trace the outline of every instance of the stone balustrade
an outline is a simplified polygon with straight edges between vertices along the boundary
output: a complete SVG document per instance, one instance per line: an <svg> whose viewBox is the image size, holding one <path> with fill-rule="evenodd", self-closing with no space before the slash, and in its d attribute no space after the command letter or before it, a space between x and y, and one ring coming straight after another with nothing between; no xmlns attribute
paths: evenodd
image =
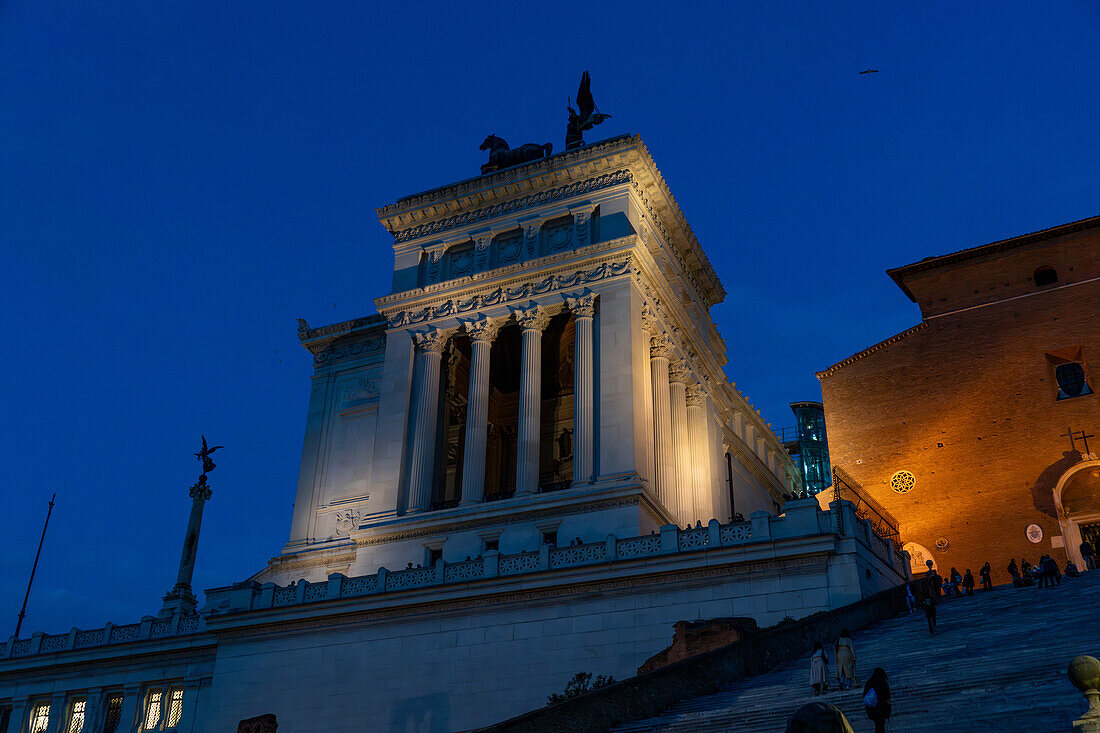
<svg viewBox="0 0 1100 733"><path fill-rule="evenodd" d="M558 547L543 545L538 551L507 555L491 550L476 559L455 563L438 560L434 566L391 571L383 567L375 575L351 577L333 573L327 580L314 583L302 580L284 587L268 583L254 590L251 604L225 611L237 612L395 592L517 575L583 567L654 556L694 552L834 532L832 511L820 512L814 499L789 503L785 516L773 517L764 512L755 513L750 521L722 524L713 519L708 526L682 529L674 525L665 525L659 533L627 538L607 537L605 541ZM850 503L841 501L840 511L848 513L842 526L852 529L844 532L863 544L901 576L905 578L908 559L889 540L876 533L870 522L856 516Z"/></svg>
<svg viewBox="0 0 1100 733"><path fill-rule="evenodd" d="M0 643L0 660L85 649L95 647L169 638L205 631L204 619L199 614L176 614L165 618L146 617L139 623L120 625L108 623L102 628L87 630L74 628L66 634L50 635L38 632L26 639L11 638L6 642Z"/></svg>
<svg viewBox="0 0 1100 733"><path fill-rule="evenodd" d="M165 618L145 617L141 622L127 625L106 624L102 629L83 630L74 628L68 634L50 635L37 632L28 639L12 639L0 644L0 660L175 637L204 631L206 615L289 607L325 601L377 595L498 578L631 561L641 558L694 553L730 547L835 533L837 524L831 513L844 511L841 536L861 543L901 577L906 577L909 560L892 542L876 533L869 520L859 518L850 503L843 501L823 513L814 499L788 502L783 516L775 517L761 511L753 514L750 521L722 524L713 519L707 527L682 528L665 524L658 533L626 538L608 535L605 541L560 547L542 545L538 551L503 555L492 549L476 559L454 563L438 560L434 566L391 571L383 567L376 574L353 577L336 574L321 582L299 581L288 586L243 584L227 591L238 596L227 609L212 604L201 614L178 614Z"/></svg>

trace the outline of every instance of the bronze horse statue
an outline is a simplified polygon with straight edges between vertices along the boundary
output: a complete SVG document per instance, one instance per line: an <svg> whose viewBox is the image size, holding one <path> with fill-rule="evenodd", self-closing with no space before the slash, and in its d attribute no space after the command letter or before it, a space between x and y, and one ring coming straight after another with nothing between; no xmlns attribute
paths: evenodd
<svg viewBox="0 0 1100 733"><path fill-rule="evenodd" d="M487 163L481 166L481 173L484 174L550 156L552 152L552 143L541 145L531 143L525 144L515 149L511 149L503 139L493 134L489 134L480 146L479 150L489 150L489 158Z"/></svg>

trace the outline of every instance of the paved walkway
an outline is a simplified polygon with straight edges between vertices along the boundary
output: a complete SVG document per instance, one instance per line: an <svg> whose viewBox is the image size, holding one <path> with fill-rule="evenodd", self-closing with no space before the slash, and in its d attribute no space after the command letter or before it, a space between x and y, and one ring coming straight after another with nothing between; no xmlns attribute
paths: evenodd
<svg viewBox="0 0 1100 733"><path fill-rule="evenodd" d="M998 587L987 593L945 601L939 606L937 635L929 636L922 611L881 622L854 635L859 690L827 693L818 699L839 706L858 733L874 731L861 705L863 683L873 667L882 666L890 678L894 713L887 730L899 733L1037 732L1072 731L1071 721L1086 710L1085 698L1069 683L1065 673L1070 660L1081 653L1100 657L1100 570L1073 580L1066 579L1053 589ZM681 702L659 717L615 727L617 733L726 731L782 733L791 714L814 697L808 683L808 656L738 683L722 692ZM835 674L835 661L829 641L830 674Z"/></svg>

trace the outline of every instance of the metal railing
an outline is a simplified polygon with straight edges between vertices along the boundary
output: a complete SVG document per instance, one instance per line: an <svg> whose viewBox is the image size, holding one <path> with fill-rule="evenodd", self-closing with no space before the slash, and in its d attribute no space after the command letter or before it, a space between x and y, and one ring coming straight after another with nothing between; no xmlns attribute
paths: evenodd
<svg viewBox="0 0 1100 733"><path fill-rule="evenodd" d="M847 501L851 503L857 516L870 522L875 532L888 541L897 549L901 548L899 524L888 511L863 492L860 485L838 467L834 466L832 471L834 492L834 501ZM834 511L838 532L843 532L843 511Z"/></svg>

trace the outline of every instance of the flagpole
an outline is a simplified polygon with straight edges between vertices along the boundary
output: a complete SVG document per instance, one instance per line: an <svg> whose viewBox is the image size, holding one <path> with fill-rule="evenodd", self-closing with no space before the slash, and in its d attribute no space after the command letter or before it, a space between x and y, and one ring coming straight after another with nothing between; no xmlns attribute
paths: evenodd
<svg viewBox="0 0 1100 733"><path fill-rule="evenodd" d="M40 555L49 520L54 506L54 501L56 494L55 492L51 497L47 515L33 565L24 600L19 614L14 636L18 640L23 621L25 616L25 611Z"/></svg>

